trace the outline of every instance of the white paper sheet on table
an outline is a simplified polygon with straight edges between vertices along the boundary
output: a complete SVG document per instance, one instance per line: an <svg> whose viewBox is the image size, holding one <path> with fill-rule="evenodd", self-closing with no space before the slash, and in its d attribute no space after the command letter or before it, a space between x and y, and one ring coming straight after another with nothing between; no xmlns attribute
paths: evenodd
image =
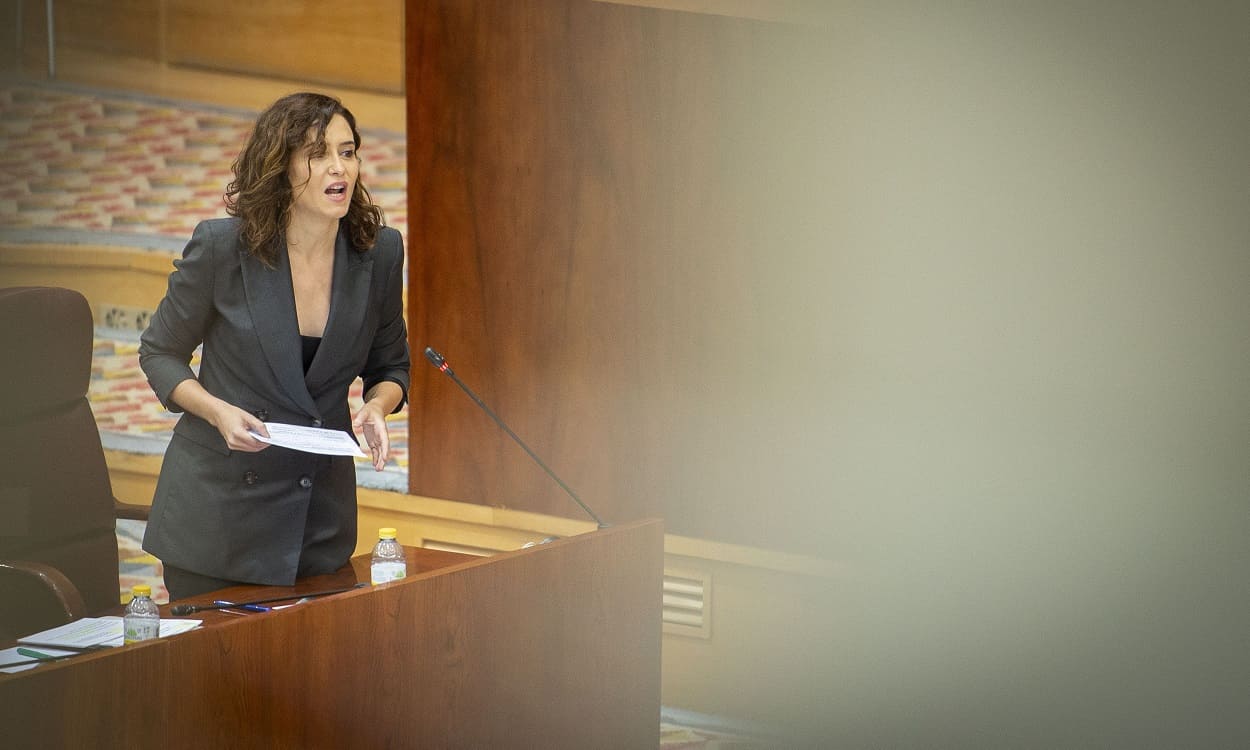
<svg viewBox="0 0 1250 750"><path fill-rule="evenodd" d="M260 441L295 450L324 455L338 455L366 457L354 439L344 431L277 423L265 422L265 426L269 434L268 438L252 433Z"/></svg>
<svg viewBox="0 0 1250 750"><path fill-rule="evenodd" d="M42 664L44 660L24 654L18 652L19 646L0 650L0 673L6 673L11 674L36 668ZM44 647L39 647L37 652L53 657L77 655L81 652Z"/></svg>
<svg viewBox="0 0 1250 750"><path fill-rule="evenodd" d="M17 639L19 644L39 645L51 647L61 646L78 649L93 647L117 647L123 645L122 616L82 617L66 624ZM199 626L203 620L193 619L167 619L161 618L159 636L166 637L185 632Z"/></svg>
<svg viewBox="0 0 1250 750"><path fill-rule="evenodd" d="M20 647L29 647L51 656L62 656L86 649L120 647L124 644L122 617L118 616L80 618L72 622L17 639ZM174 619L161 619L159 637L167 637L188 631L199 626L203 620L178 618ZM11 662L30 661L31 657L17 653L16 647L0 651L0 672L16 672L32 668L38 664L7 667ZM73 651L60 650L56 647L62 646Z"/></svg>

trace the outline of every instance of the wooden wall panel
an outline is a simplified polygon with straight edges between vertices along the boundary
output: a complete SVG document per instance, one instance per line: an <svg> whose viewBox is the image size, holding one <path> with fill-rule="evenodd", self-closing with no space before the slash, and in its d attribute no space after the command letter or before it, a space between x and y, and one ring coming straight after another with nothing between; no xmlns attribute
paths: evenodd
<svg viewBox="0 0 1250 750"><path fill-rule="evenodd" d="M403 0L374 0L346 5L323 0L296 3L237 0L209 3L192 0L167 0L167 54L169 63L200 66L229 72L286 78L298 81L398 93L403 92Z"/></svg>
<svg viewBox="0 0 1250 750"><path fill-rule="evenodd" d="M602 516L617 521L659 514L674 533L770 547L821 552L820 537L801 522L813 482L792 476L792 461L778 445L778 416L768 412L774 363L782 337L802 351L812 344L801 336L805 288L788 283L811 276L811 267L779 260L794 234L772 170L778 159L795 161L791 135L772 131L775 119L790 120L803 49L813 43L800 28L756 21L575 0L445 2L414 0L408 4L410 211L410 319L416 370L412 395L410 490L420 494L576 517L581 511L449 380L427 366L419 354L427 344L442 352L456 372ZM787 393L788 442L812 442L821 426Z"/></svg>
<svg viewBox="0 0 1250 750"><path fill-rule="evenodd" d="M55 41L58 49L69 48L155 60L160 57L162 0L56 0L54 6ZM46 61L47 37L46 3L41 0L20 0L22 13L23 53Z"/></svg>
<svg viewBox="0 0 1250 750"><path fill-rule="evenodd" d="M57 0L54 6L56 53L87 52L204 68L238 74L291 80L293 85L342 87L396 94L404 93L403 0L369 0L344 6L320 0L300 3L232 0L209 4L186 0ZM47 28L45 3L40 0L13 0L2 14L16 25L19 2L21 10L20 50L25 66L38 70L47 64ZM15 58L3 62L16 66Z"/></svg>

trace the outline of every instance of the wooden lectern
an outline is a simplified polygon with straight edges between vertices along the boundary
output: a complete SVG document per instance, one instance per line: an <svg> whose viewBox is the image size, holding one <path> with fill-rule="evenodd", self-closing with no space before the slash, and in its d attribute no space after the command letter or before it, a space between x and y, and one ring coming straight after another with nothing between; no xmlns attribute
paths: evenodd
<svg viewBox="0 0 1250 750"><path fill-rule="evenodd" d="M0 716L8 747L228 748L656 748L659 743L663 524L651 519L484 558L409 548L409 577L399 582L316 599L279 611L238 616L212 611L194 614L205 626L179 636L80 656L0 678ZM303 580L295 588L240 587L189 600L197 604L220 598L239 601L328 589L368 580L368 556L361 556L337 574Z"/></svg>

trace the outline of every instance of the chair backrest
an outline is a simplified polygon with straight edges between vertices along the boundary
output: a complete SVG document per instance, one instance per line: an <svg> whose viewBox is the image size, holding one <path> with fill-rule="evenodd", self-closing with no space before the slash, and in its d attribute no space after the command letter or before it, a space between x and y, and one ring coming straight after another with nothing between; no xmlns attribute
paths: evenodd
<svg viewBox="0 0 1250 750"><path fill-rule="evenodd" d="M84 296L72 290L44 287L14 287L0 289L0 467L0 558L41 562L55 567L78 588L89 615L117 606L120 600L118 554L112 489L96 424L87 398L93 346L93 328L90 308Z"/></svg>

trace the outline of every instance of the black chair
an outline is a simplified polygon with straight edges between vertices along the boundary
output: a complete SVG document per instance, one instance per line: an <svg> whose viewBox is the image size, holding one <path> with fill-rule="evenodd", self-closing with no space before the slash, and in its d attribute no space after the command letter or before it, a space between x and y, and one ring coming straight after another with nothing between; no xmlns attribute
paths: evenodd
<svg viewBox="0 0 1250 750"><path fill-rule="evenodd" d="M147 519L148 507L119 503L113 494L99 434L87 397L91 369L93 328L90 306L79 292L51 287L13 287L0 289L0 463L0 577L0 640L9 640L84 616L99 615L120 605L120 592L116 518Z"/></svg>

